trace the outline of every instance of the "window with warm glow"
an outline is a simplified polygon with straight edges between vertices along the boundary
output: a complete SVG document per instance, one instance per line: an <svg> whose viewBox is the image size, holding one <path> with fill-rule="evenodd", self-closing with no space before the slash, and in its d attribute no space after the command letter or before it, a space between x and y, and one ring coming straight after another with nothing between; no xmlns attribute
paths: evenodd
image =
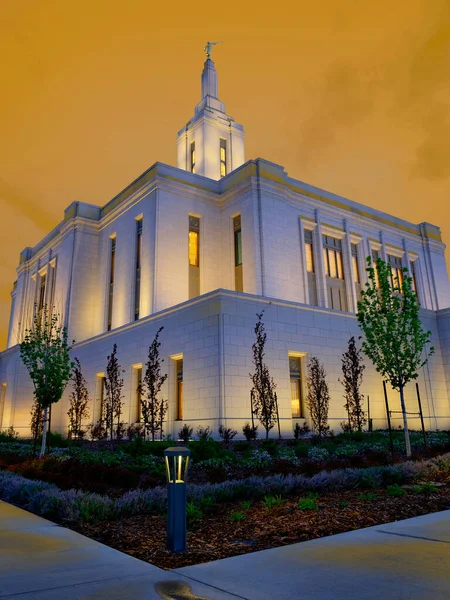
<svg viewBox="0 0 450 600"><path fill-rule="evenodd" d="M417 287L416 270L415 265L415 261L410 261L410 266L412 281L412 288L414 292L416 295L418 294Z"/></svg>
<svg viewBox="0 0 450 600"><path fill-rule="evenodd" d="M344 279L342 251L342 244L341 240L328 236L323 236L323 251L325 272L327 276L333 278Z"/></svg>
<svg viewBox="0 0 450 600"><path fill-rule="evenodd" d="M298 357L289 356L290 379L291 395L291 404L292 418L300 418L303 416L302 412L302 398L301 375L301 359Z"/></svg>
<svg viewBox="0 0 450 600"><path fill-rule="evenodd" d="M374 269L375 275L375 280L377 288L379 287L379 281L378 270L376 266L376 262L379 257L379 253L378 250L372 249L372 264Z"/></svg>
<svg viewBox="0 0 450 600"><path fill-rule="evenodd" d="M222 177L226 175L227 173L227 169L226 165L227 161L226 144L226 140L224 139L220 139L220 176Z"/></svg>
<svg viewBox="0 0 450 600"><path fill-rule="evenodd" d="M191 172L194 173L195 173L196 158L195 143L196 142L192 142L190 148L190 162Z"/></svg>
<svg viewBox="0 0 450 600"><path fill-rule="evenodd" d="M192 266L199 267L199 233L195 231L189 231L189 264Z"/></svg>
<svg viewBox="0 0 450 600"><path fill-rule="evenodd" d="M352 267L354 282L359 284L360 282L360 277L358 259L357 245L355 244L351 244L352 266Z"/></svg>
<svg viewBox="0 0 450 600"><path fill-rule="evenodd" d="M400 257L395 256L391 255L388 255L388 261L390 266L391 276L390 275L391 287L394 288L401 289L402 284L403 280L402 261Z"/></svg>
<svg viewBox="0 0 450 600"><path fill-rule="evenodd" d="M136 221L136 250L135 273L135 297L134 316L134 320L138 320L140 317L140 305L141 273L141 258L142 236L142 229L143 225L142 218L141 218Z"/></svg>

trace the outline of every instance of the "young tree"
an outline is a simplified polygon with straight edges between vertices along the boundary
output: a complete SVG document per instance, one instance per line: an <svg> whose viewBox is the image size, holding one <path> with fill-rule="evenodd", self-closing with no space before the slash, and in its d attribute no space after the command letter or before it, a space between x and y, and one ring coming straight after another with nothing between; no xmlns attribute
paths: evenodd
<svg viewBox="0 0 450 600"><path fill-rule="evenodd" d="M418 369L424 366L434 351L433 347L426 349L431 333L423 331L419 316L420 306L416 295L412 288L412 278L407 275L407 270L403 268L403 275L400 282L394 275L389 264L378 258L374 269L369 256L366 261L369 278L366 289L361 292L361 300L358 304L357 320L365 336L362 346L364 352L370 359L385 381L389 382L392 388L400 392L400 397L407 457L412 455L407 420L407 414L404 396L404 387L410 381L418 378Z"/></svg>
<svg viewBox="0 0 450 600"><path fill-rule="evenodd" d="M42 435L43 431L43 410L36 400L33 403L30 413L31 417L30 425L31 433L33 437L33 456L36 456L36 450L38 438Z"/></svg>
<svg viewBox="0 0 450 600"><path fill-rule="evenodd" d="M160 332L164 329L161 326L156 333L154 339L149 347L148 358L146 365L146 370L140 387L141 403L142 410L141 411L146 433L151 433L152 441L155 441L155 436L159 431L162 440L164 419L168 409L168 401L159 397L162 386L167 378L167 374L161 375L161 365L164 360L160 358L159 349L161 345L159 338Z"/></svg>
<svg viewBox="0 0 450 600"><path fill-rule="evenodd" d="M277 395L275 391L276 385L270 375L268 367L264 361L267 336L262 318L264 311L256 315L258 319L254 328L254 332L256 336L256 340L252 347L253 353L253 363L255 367L254 373L249 375L253 383L253 387L251 391L253 399L253 413L261 423L266 432L266 439L268 439L270 430L278 423L279 429L279 419L278 412Z"/></svg>
<svg viewBox="0 0 450 600"><path fill-rule="evenodd" d="M106 376L104 381L105 389L105 398L102 418L106 431L112 441L115 433L118 439L121 432L121 426L120 419L122 412L122 396L123 380L121 375L124 371L121 367L117 358L117 344L114 344L112 354L107 357L108 362L106 370Z"/></svg>
<svg viewBox="0 0 450 600"><path fill-rule="evenodd" d="M40 315L36 309L32 329L26 329L23 341L19 345L21 358L28 371L33 384L35 401L43 411L43 429L40 456L45 455L48 424L49 407L60 400L70 378L70 374L73 364L70 358L71 347L68 343L67 329L59 324L59 316L50 314L45 305Z"/></svg>
<svg viewBox="0 0 450 600"><path fill-rule="evenodd" d="M361 349L357 349L354 336L349 339L347 352L342 354L342 366L343 380L340 380L344 388L344 396L346 400L345 409L347 410L349 431L361 431L366 420L363 408L363 401L364 397L360 391L365 367L362 360Z"/></svg>
<svg viewBox="0 0 450 600"><path fill-rule="evenodd" d="M75 363L71 375L72 384L73 390L70 396L68 415L70 428L69 434L72 439L80 439L84 433L82 429L82 420L89 418L89 410L88 406L90 400L85 378L82 373L81 364L78 358L75 358Z"/></svg>
<svg viewBox="0 0 450 600"><path fill-rule="evenodd" d="M320 438L329 431L329 427L327 423L330 397L328 385L326 381L326 372L323 366L317 357L311 357L308 364L308 376L307 380L308 390L306 399L313 427L315 431Z"/></svg>

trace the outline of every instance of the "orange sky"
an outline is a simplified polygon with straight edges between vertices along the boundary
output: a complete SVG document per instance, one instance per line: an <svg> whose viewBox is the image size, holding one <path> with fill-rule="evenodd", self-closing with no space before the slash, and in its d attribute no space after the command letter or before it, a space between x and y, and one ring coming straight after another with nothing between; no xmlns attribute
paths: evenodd
<svg viewBox="0 0 450 600"><path fill-rule="evenodd" d="M1 0L0 15L0 186L2 251L0 265L0 348L6 343L11 290L21 249L36 244L63 216L63 210L74 200L104 204L155 161L176 164L176 132L189 120L200 97L200 76L204 60L203 47L207 40L225 40L212 55L219 73L219 94L231 115L246 129L246 159L262 157L284 166L291 176L414 222L428 221L441 226L444 241L450 243L450 0L378 0L374 2L355 0L275 2L159 2L135 0Z"/></svg>

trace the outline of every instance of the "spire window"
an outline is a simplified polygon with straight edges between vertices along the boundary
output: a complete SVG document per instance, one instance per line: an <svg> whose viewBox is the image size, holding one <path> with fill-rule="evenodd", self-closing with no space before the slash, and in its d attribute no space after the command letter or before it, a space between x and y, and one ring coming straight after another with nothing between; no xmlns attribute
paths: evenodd
<svg viewBox="0 0 450 600"><path fill-rule="evenodd" d="M196 167L196 158L195 141L191 143L190 148L190 169L192 173L196 173L195 165Z"/></svg>
<svg viewBox="0 0 450 600"><path fill-rule="evenodd" d="M227 159L227 149L226 140L221 138L220 141L220 176L222 177L226 176L227 172L227 165L226 167Z"/></svg>

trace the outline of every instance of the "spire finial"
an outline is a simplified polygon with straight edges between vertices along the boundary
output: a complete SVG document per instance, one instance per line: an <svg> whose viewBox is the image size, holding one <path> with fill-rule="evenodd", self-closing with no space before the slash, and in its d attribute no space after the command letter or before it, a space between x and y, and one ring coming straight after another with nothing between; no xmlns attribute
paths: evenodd
<svg viewBox="0 0 450 600"><path fill-rule="evenodd" d="M205 46L204 48L205 54L206 52L207 59L211 58L212 48L215 44L216 45L223 42L222 41L210 42L208 41Z"/></svg>

